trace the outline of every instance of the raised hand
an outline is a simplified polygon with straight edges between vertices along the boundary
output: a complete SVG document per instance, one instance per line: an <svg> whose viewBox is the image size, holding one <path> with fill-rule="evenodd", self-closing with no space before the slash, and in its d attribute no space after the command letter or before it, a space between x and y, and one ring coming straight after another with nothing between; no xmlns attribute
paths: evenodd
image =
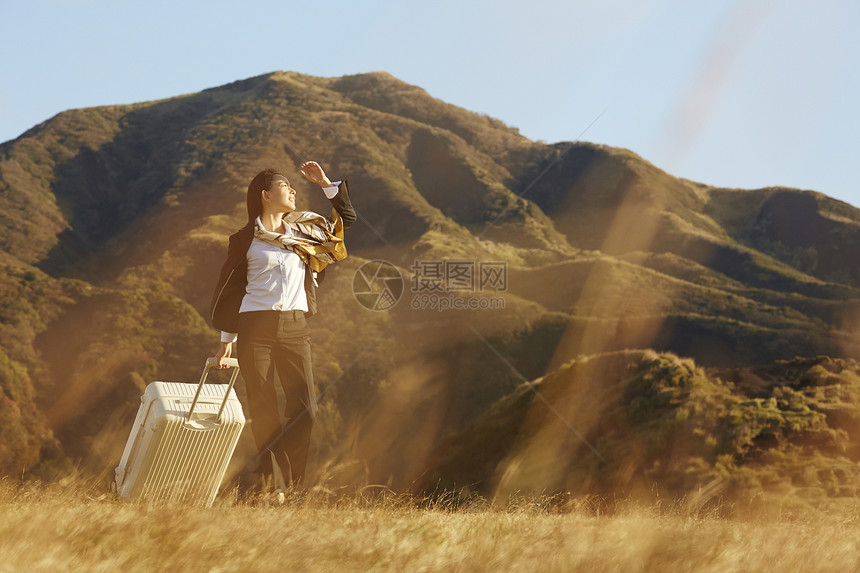
<svg viewBox="0 0 860 573"><path fill-rule="evenodd" d="M322 187L328 187L332 185L332 183L329 179L320 165L314 161L307 161L301 165L300 169L303 176L310 181L319 185Z"/></svg>

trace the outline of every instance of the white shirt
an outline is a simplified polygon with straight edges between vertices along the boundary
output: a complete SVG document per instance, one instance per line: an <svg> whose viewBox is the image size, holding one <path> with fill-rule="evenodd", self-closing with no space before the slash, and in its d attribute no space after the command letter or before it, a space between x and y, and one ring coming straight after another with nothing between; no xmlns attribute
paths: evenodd
<svg viewBox="0 0 860 573"><path fill-rule="evenodd" d="M297 254L292 250L266 242L254 237L247 252L247 270L248 282L239 312L245 312L271 310L280 311L299 310L307 312L308 308L304 285L305 277L305 265ZM288 226L285 235L292 236Z"/></svg>
<svg viewBox="0 0 860 573"><path fill-rule="evenodd" d="M285 311L293 310L308 311L307 294L304 287L307 267L293 250L271 244L254 237L247 252L247 260L248 264L246 293L242 301L239 312L245 312L266 310ZM335 182L331 187L322 188L330 200L337 194L339 182ZM237 333L221 332L221 342L233 343L237 338ZM285 235L292 236L293 230L286 225Z"/></svg>

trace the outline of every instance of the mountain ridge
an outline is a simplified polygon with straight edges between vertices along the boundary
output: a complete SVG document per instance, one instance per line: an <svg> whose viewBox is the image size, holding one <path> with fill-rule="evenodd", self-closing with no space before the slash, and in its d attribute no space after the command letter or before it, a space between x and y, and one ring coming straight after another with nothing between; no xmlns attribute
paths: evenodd
<svg viewBox="0 0 860 573"><path fill-rule="evenodd" d="M860 359L860 279L855 262L860 246L860 210L817 193L775 187L748 191L724 189L673 177L630 151L583 142L534 143L497 120L448 104L383 72L324 79L290 72L273 72L175 98L62 112L0 147L0 260L7 271L0 284L5 294L0 333L19 342L0 351L1 429L20 444L0 457L0 472L18 473L22 463L48 475L73 459L96 474L109 467L143 383L156 379L194 379L196 359L212 352L216 336L206 324L208 300L229 234L244 223L245 188L250 175L267 166L287 166L303 208L327 213L326 199L299 177L295 166L305 159L318 159L333 177L347 177L359 219L348 235L350 259L333 268L320 294L322 314L314 320L316 378L339 381L328 393L316 444L329 460L361 459L371 480L394 484L411 483L437 459L439 446L524 382L549 375L578 356L637 349L676 353L706 367L743 368L817 354ZM402 301L387 314L359 308L351 293L351 273L371 259L390 261L408 281L417 261L505 262L505 289L442 292L453 297L498 297L504 309L437 311L410 307L421 293L407 288ZM434 413L421 421L403 419L410 406ZM415 459L405 460L400 448L415 452Z"/></svg>

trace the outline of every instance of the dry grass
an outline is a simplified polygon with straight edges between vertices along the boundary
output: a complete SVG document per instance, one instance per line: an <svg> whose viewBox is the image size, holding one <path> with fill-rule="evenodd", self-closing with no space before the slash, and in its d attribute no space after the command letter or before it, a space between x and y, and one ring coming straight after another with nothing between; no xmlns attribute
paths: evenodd
<svg viewBox="0 0 860 573"><path fill-rule="evenodd" d="M444 504L423 504L404 496L340 497L294 494L281 507L258 499L220 499L213 508L170 507L121 502L81 486L18 484L7 480L0 482L0 571L222 571L813 571L856 571L860 554L860 520L848 516L811 518L805 521L738 521L665 514L642 508L622 511L613 516L598 515L593 505L569 506L561 513L536 501L522 502L503 511L482 507L446 509Z"/></svg>

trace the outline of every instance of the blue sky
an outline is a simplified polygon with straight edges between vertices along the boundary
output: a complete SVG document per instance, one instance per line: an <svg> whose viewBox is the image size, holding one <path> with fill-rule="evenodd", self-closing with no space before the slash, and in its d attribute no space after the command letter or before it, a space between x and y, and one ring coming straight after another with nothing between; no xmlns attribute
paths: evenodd
<svg viewBox="0 0 860 573"><path fill-rule="evenodd" d="M188 93L275 70L291 70L323 77L383 70L450 103L500 119L531 139L548 142L581 139L630 149L672 174L715 185L748 188L778 185L817 190L860 207L860 65L860 2L853 0L615 0L592 1L530 0L411 2L407 0L331 1L304 2L253 0L243 2L180 0L0 0L0 44L5 54L0 65L0 141L7 141L64 109L142 101Z"/></svg>

